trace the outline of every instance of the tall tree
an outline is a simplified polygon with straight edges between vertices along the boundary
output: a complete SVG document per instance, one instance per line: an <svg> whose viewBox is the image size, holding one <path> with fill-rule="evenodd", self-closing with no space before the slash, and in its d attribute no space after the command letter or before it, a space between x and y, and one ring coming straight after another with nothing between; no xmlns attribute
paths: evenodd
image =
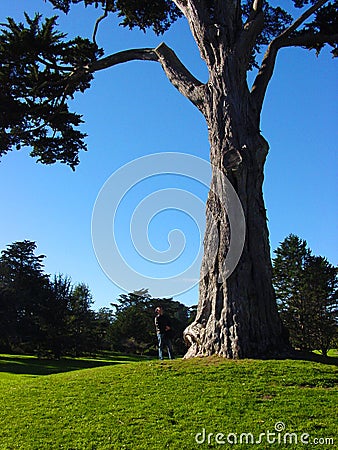
<svg viewBox="0 0 338 450"><path fill-rule="evenodd" d="M337 332L337 314L338 310L337 295L337 269L328 262L325 258L313 255L306 242L297 236L290 234L275 251L276 256L273 261L274 285L281 317L290 334L290 338L293 345L303 350L309 350L320 349L325 356Z"/></svg>
<svg viewBox="0 0 338 450"><path fill-rule="evenodd" d="M24 341L31 349L40 337L39 316L41 307L46 297L48 289L48 277L44 272L43 260L45 255L35 255L35 251L37 247L36 242L25 240L8 245L6 249L1 252L0 261L0 282L1 302L0 307L3 338L10 350L13 345L21 345Z"/></svg>
<svg viewBox="0 0 338 450"><path fill-rule="evenodd" d="M32 154L44 163L52 163L59 159L74 168L78 162L78 150L85 148L83 134L76 129L81 120L80 116L70 112L67 102L77 92L88 88L95 72L132 60L145 60L160 63L170 82L204 115L208 127L210 146L210 159L214 168L207 208L205 246L199 302L196 319L184 332L190 346L187 356L218 354L233 358L264 355L282 351L288 346L278 314L272 284L272 274L266 218L262 189L264 165L269 145L260 133L260 115L269 82L274 71L277 54L282 48L295 47L314 49L319 53L325 44L329 44L337 56L337 34L338 14L337 1L317 0L291 0L295 7L301 8L298 17L294 18L279 6L274 7L264 0L136 0L48 0L57 8L67 13L73 4L82 3L86 6L102 7L103 13L95 25L93 42L79 38L67 42L64 35L55 31L55 19L49 19L42 23L39 16L32 19L27 18L28 25L16 24L12 19L3 30L0 40L1 62L1 102L6 108L0 112L1 128L0 152L5 153L14 146L29 145L33 147ZM99 22L109 14L117 14L123 26L143 29L152 28L156 34L164 33L177 18L185 16L209 73L209 82L203 83L196 79L182 63L174 52L164 42L155 48L129 49L104 57L95 44L95 36ZM226 214L224 186L219 171L227 176L241 200L246 220L246 239L241 259L234 273L228 278L223 277L223 266L229 248L230 230ZM254 66L258 67L258 73L251 87L247 86L247 72ZM266 51L260 63L255 59L262 46L266 46Z"/></svg>
<svg viewBox="0 0 338 450"><path fill-rule="evenodd" d="M94 333L96 341L95 345L97 349L104 350L112 350L113 346L112 326L114 319L114 315L112 310L106 307L102 307L95 314L95 331Z"/></svg>
<svg viewBox="0 0 338 450"><path fill-rule="evenodd" d="M53 276L49 283L48 296L40 311L40 327L42 331L43 338L39 344L39 354L47 354L51 353L57 359L67 352L71 353L73 342L70 329L70 306L73 289L72 283L70 277L62 274L58 274Z"/></svg>
<svg viewBox="0 0 338 450"><path fill-rule="evenodd" d="M80 283L74 286L70 299L70 330L72 337L74 353L78 355L86 351L91 351L95 345L94 342L94 323L95 313L91 310L91 306L93 303L93 298L89 287L84 283Z"/></svg>
<svg viewBox="0 0 338 450"><path fill-rule="evenodd" d="M322 354L326 356L328 351L331 347L338 336L338 269L328 262L326 258L312 255L309 259L305 269L306 275L306 284L308 288L308 302L312 307L312 316L310 319L310 341L313 349L321 350Z"/></svg>

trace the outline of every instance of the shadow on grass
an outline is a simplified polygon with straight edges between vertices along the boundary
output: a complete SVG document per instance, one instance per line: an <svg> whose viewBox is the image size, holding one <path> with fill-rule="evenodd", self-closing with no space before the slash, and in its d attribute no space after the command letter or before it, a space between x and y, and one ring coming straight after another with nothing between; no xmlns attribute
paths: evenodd
<svg viewBox="0 0 338 450"><path fill-rule="evenodd" d="M337 352L336 351L333 355L325 356L324 356L318 353L310 352L299 351L295 350L292 354L291 358L297 360L302 360L315 362L327 365L333 365L338 366L338 357L336 356Z"/></svg>
<svg viewBox="0 0 338 450"><path fill-rule="evenodd" d="M38 358L34 356L20 355L0 354L0 373L6 373L22 375L40 376L86 369L98 367L136 362L148 360L153 358L109 352L105 352L94 357L85 357L77 358L65 357L59 360L51 359ZM337 350L329 356L323 356L320 354L311 352L293 351L291 353L275 359L290 359L316 362L321 364L338 366L338 355Z"/></svg>
<svg viewBox="0 0 338 450"><path fill-rule="evenodd" d="M124 355L115 353L117 354L106 354L95 357L90 357L74 358L66 357L59 360L47 359L40 359L34 356L18 355L0 355L0 372L25 375L46 375L98 367L110 365L122 364L141 361L147 359L143 357Z"/></svg>

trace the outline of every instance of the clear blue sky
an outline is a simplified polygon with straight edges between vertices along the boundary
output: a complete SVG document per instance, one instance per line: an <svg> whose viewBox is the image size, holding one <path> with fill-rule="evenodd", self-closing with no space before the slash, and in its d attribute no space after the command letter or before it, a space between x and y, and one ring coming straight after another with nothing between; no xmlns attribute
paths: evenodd
<svg viewBox="0 0 338 450"><path fill-rule="evenodd" d="M37 242L39 254L46 254L45 266L47 273L64 273L70 275L74 282L86 282L92 291L96 307L107 306L124 292L106 277L96 260L91 239L91 217L97 195L108 178L117 170L137 158L153 153L180 152L208 159L209 151L206 126L200 113L170 85L159 64L148 62L132 62L96 74L91 90L77 96L74 102L74 110L84 116L89 151L80 155L81 161L75 173L64 165L42 166L29 157L27 150L14 151L2 158L0 165L1 218L0 227L0 250L15 241L29 239ZM337 65L327 50L318 59L314 54L301 49L287 49L280 52L275 72L265 100L262 121L262 132L271 147L266 165L264 191L269 220L271 244L272 250L291 232L306 240L315 254L326 256L332 264L337 264ZM150 32L129 31L117 26L113 18L101 23L97 41L107 54L130 48L157 46L163 40L172 47L194 74L205 82L208 75L184 20L179 21L162 37L156 37ZM156 217L149 229L151 244L163 251L167 249L167 233L174 228L182 228L187 240L194 239L186 248L189 258L200 241L195 226L185 215L166 211L162 217ZM100 14L98 10L76 6L68 17L60 14L60 28L71 36L78 35L90 37L95 20ZM30 14L38 11L48 16L55 14L50 6L42 0L0 0L0 22L9 16L22 20L24 9ZM141 191L147 195L153 190L172 187L188 190L186 180L173 177L164 182L153 177ZM198 291L196 287L175 298L188 305L197 303ZM141 263L126 247L125 256L136 259L128 262L139 267ZM206 191L197 186L195 196L205 200ZM130 207L121 212L127 222ZM139 192L134 199L141 200Z"/></svg>

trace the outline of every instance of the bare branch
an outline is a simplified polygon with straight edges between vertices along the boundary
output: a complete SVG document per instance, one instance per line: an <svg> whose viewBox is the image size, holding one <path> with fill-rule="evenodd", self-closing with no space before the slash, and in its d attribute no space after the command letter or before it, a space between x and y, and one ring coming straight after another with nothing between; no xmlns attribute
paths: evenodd
<svg viewBox="0 0 338 450"><path fill-rule="evenodd" d="M277 55L279 48L277 43L274 39L270 44L263 58L262 64L252 87L251 94L256 106L257 112L261 111L264 99L268 84L271 79L274 69Z"/></svg>
<svg viewBox="0 0 338 450"><path fill-rule="evenodd" d="M90 66L85 68L91 72L95 72L123 63L135 60L139 60L158 61L158 57L155 52L153 48L145 48L141 49L134 49L122 51L108 56L100 59L95 62Z"/></svg>
<svg viewBox="0 0 338 450"><path fill-rule="evenodd" d="M93 32L92 41L96 44L97 44L96 39L96 37L98 29L100 22L104 20L108 15L108 11L107 8L106 8L103 15L102 15L96 20Z"/></svg>
<svg viewBox="0 0 338 450"><path fill-rule="evenodd" d="M200 109L202 108L204 99L204 91L205 85L195 78L183 64L172 49L169 48L165 43L161 43L155 50L156 55L158 56L158 60L161 64L170 82L187 98Z"/></svg>
<svg viewBox="0 0 338 450"><path fill-rule="evenodd" d="M96 72L123 63L136 60L144 60L159 62L162 66L170 82L186 97L199 108L201 109L204 97L204 84L195 78L182 63L174 52L166 44L162 43L156 49L147 48L126 50L110 55L95 62L90 66L83 69L93 72Z"/></svg>
<svg viewBox="0 0 338 450"><path fill-rule="evenodd" d="M271 41L263 58L262 63L251 90L251 94L256 106L258 112L260 112L262 107L266 91L274 70L277 54L280 48L290 46L303 46L307 44L301 43L302 41L301 36L295 37L290 37L290 35L312 15L316 11L329 0L319 0L318 2L309 8L285 30L278 36ZM313 34L313 36L319 37L319 34Z"/></svg>
<svg viewBox="0 0 338 450"><path fill-rule="evenodd" d="M299 46L300 47L309 47L327 43L332 45L338 42L338 34L332 35L327 35L323 33L317 33L310 32L302 34L292 37L288 38L281 47Z"/></svg>
<svg viewBox="0 0 338 450"><path fill-rule="evenodd" d="M41 57L37 56L36 60L47 67L54 68L52 69L59 70L65 72L69 72L73 71L73 67L67 66L60 66L53 62L47 61Z"/></svg>

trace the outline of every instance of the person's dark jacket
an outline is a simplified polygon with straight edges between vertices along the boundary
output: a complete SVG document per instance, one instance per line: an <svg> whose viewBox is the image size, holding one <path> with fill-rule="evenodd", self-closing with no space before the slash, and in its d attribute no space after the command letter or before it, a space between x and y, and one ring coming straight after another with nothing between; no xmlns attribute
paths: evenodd
<svg viewBox="0 0 338 450"><path fill-rule="evenodd" d="M160 314L155 317L155 322L156 332L162 334L170 334L171 327L171 323L169 318L165 315L160 315Z"/></svg>

